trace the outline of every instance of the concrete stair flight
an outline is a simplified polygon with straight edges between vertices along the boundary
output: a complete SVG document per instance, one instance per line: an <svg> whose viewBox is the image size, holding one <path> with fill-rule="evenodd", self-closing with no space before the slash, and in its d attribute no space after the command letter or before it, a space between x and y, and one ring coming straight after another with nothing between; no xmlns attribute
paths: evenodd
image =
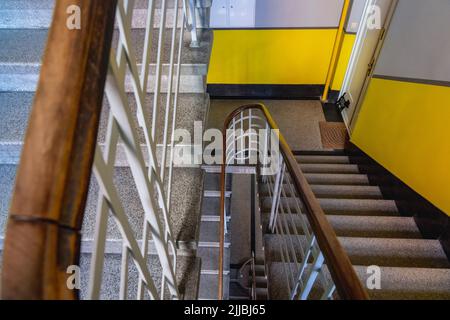
<svg viewBox="0 0 450 320"><path fill-rule="evenodd" d="M450 299L450 263L439 240L424 239L413 217L398 208L398 199L388 197L384 191L391 186L383 168L361 152L355 151L304 151L295 153L298 164L304 173L336 234L353 265L364 286L368 278L367 267L374 265L381 268L381 289L367 290L372 299ZM290 294L287 290L284 263L291 263L294 270L294 254L299 260L302 255L300 248L306 246L307 238L303 235L301 225L303 208L298 206L294 200L295 195L289 185L285 183L283 189L284 213L290 224L285 229L285 235L272 234L265 229L264 240L269 268L270 299L288 299ZM261 183L259 189L263 214L263 225L267 227L269 222L271 202L267 185ZM282 243L292 243L292 251L282 257ZM325 274L330 278L326 265Z"/></svg>
<svg viewBox="0 0 450 320"><path fill-rule="evenodd" d="M41 66L41 61L55 2L54 0L1 0L0 5L0 208L0 261L3 248L3 239L15 177ZM195 256L197 231L203 183L203 171L198 167L192 168L175 168L171 215L174 237L178 245L178 257L177 276L181 290L187 294L183 298L197 299L200 271L200 260ZM193 134L194 121L204 122L209 106L209 97L206 93L206 76L212 44L212 32L208 29L211 0L198 1L196 10L198 26L199 48L190 48L191 35L189 31L184 32L180 90L176 127L186 129ZM132 176L122 149L119 144L114 175L114 180L128 216L130 224L138 240L141 241L143 218L143 211ZM116 224L109 218L101 299L117 299L119 291L118 287L120 274L121 237ZM92 178L83 222L81 254L82 283L81 298L87 297L87 279L93 244L98 188L94 178ZM141 63L144 43L145 23L148 0L136 0L131 35L139 68ZM174 0L167 0L166 30L163 48L162 88L161 103L166 102L169 68L169 60L171 37L171 29L175 12L181 17L181 0L179 10L174 10ZM156 47L161 16L161 0L155 0L155 19L146 102L150 110L154 95L154 86L156 79ZM149 248L149 262L151 274L158 287L161 282L161 266L157 262L155 248L151 241ZM141 143L145 142L137 121L135 104L130 76L127 74L125 84L135 125L140 134L139 138ZM102 111L98 140L100 145L104 144L109 110L107 99L105 99ZM137 271L130 270L129 281L129 298L134 300L137 284ZM162 144L162 130L164 115L160 111L157 122L162 126L157 128L157 155L161 156ZM113 48L118 40L118 29L116 24L113 39Z"/></svg>

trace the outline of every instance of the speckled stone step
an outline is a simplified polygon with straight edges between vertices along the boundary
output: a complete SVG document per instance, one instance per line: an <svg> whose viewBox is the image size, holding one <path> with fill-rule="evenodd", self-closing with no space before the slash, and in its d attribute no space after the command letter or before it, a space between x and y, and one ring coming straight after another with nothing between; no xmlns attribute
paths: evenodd
<svg viewBox="0 0 450 320"><path fill-rule="evenodd" d="M340 237L338 238L351 261L355 265L372 265L396 267L444 268L449 268L450 265L439 241L440 240L409 239L387 238ZM306 247L306 238L303 236L281 236L273 234L265 234L266 253L270 256L270 261L274 261L281 262L280 249L280 244L288 243L291 247L291 239L292 243L291 259L295 251L296 256L301 258L301 250L300 246Z"/></svg>
<svg viewBox="0 0 450 320"><path fill-rule="evenodd" d="M337 235L344 237L362 237L387 238L420 239L422 236L413 218L411 217L368 216L356 216L334 215L328 215L327 218ZM300 215L296 214L290 215L286 214L286 218L289 223L289 229L290 233L304 234L301 219L308 224L306 215ZM265 225L268 224L270 213L265 213L264 216ZM279 214L280 218L283 214Z"/></svg>
<svg viewBox="0 0 450 320"><path fill-rule="evenodd" d="M389 216L398 215L398 209L394 200L373 199L326 199L322 198L318 200L325 213L330 214L355 215L376 215ZM280 207L282 203L284 212L288 212L288 207L293 212L298 212L298 205L301 211L303 208L302 203L296 198L288 197L290 198L281 198ZM270 212L272 202L272 198L267 197L262 199L262 210L265 212Z"/></svg>

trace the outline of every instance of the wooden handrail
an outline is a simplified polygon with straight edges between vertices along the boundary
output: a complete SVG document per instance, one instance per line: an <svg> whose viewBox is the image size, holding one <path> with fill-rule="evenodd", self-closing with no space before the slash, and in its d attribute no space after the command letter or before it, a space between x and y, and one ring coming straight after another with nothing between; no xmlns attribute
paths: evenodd
<svg viewBox="0 0 450 320"><path fill-rule="evenodd" d="M316 237L319 247L323 254L332 278L341 299L352 300L365 300L370 299L368 295L353 267L348 256L341 245L334 230L328 220L304 175L283 135L280 132L278 135L281 153L284 159L287 169L291 175L295 189L300 196L306 208L306 214L314 234ZM220 301L223 297L223 268L224 246L225 192L226 158L226 153L224 149L222 159L220 183L221 189L220 210L220 221L219 272L218 297ZM223 149L226 145L226 132L232 120L239 114L250 109L256 109L261 111L264 115L271 129L279 130L279 128L273 119L266 106L262 104L248 104L240 107L233 111L225 120L223 131Z"/></svg>
<svg viewBox="0 0 450 320"><path fill-rule="evenodd" d="M90 178L112 37L117 0L58 0L55 7L38 84L17 176L7 228L4 248L1 286L3 299L78 299L78 291L67 288L67 266L79 264L80 232ZM80 7L81 28L72 30L67 27L68 7L73 5Z"/></svg>

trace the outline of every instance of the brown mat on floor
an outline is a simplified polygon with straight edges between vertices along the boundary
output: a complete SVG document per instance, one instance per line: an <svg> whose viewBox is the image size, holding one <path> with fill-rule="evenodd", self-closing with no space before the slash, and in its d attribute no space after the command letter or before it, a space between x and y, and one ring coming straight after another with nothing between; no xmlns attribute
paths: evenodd
<svg viewBox="0 0 450 320"><path fill-rule="evenodd" d="M345 124L340 122L319 122L320 131L321 135L321 139L323 148L328 149L345 149L349 144L349 138L347 130Z"/></svg>

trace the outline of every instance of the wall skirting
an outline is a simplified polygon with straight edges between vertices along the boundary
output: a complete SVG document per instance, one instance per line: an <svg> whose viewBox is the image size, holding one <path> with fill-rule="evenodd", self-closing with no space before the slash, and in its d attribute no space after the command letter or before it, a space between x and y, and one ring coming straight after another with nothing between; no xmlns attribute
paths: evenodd
<svg viewBox="0 0 450 320"><path fill-rule="evenodd" d="M221 99L290 99L313 100L318 100L322 95L324 89L324 85L289 85L255 84L207 84L207 91L212 98ZM339 91L332 91L330 94L330 100L335 101L338 95Z"/></svg>

